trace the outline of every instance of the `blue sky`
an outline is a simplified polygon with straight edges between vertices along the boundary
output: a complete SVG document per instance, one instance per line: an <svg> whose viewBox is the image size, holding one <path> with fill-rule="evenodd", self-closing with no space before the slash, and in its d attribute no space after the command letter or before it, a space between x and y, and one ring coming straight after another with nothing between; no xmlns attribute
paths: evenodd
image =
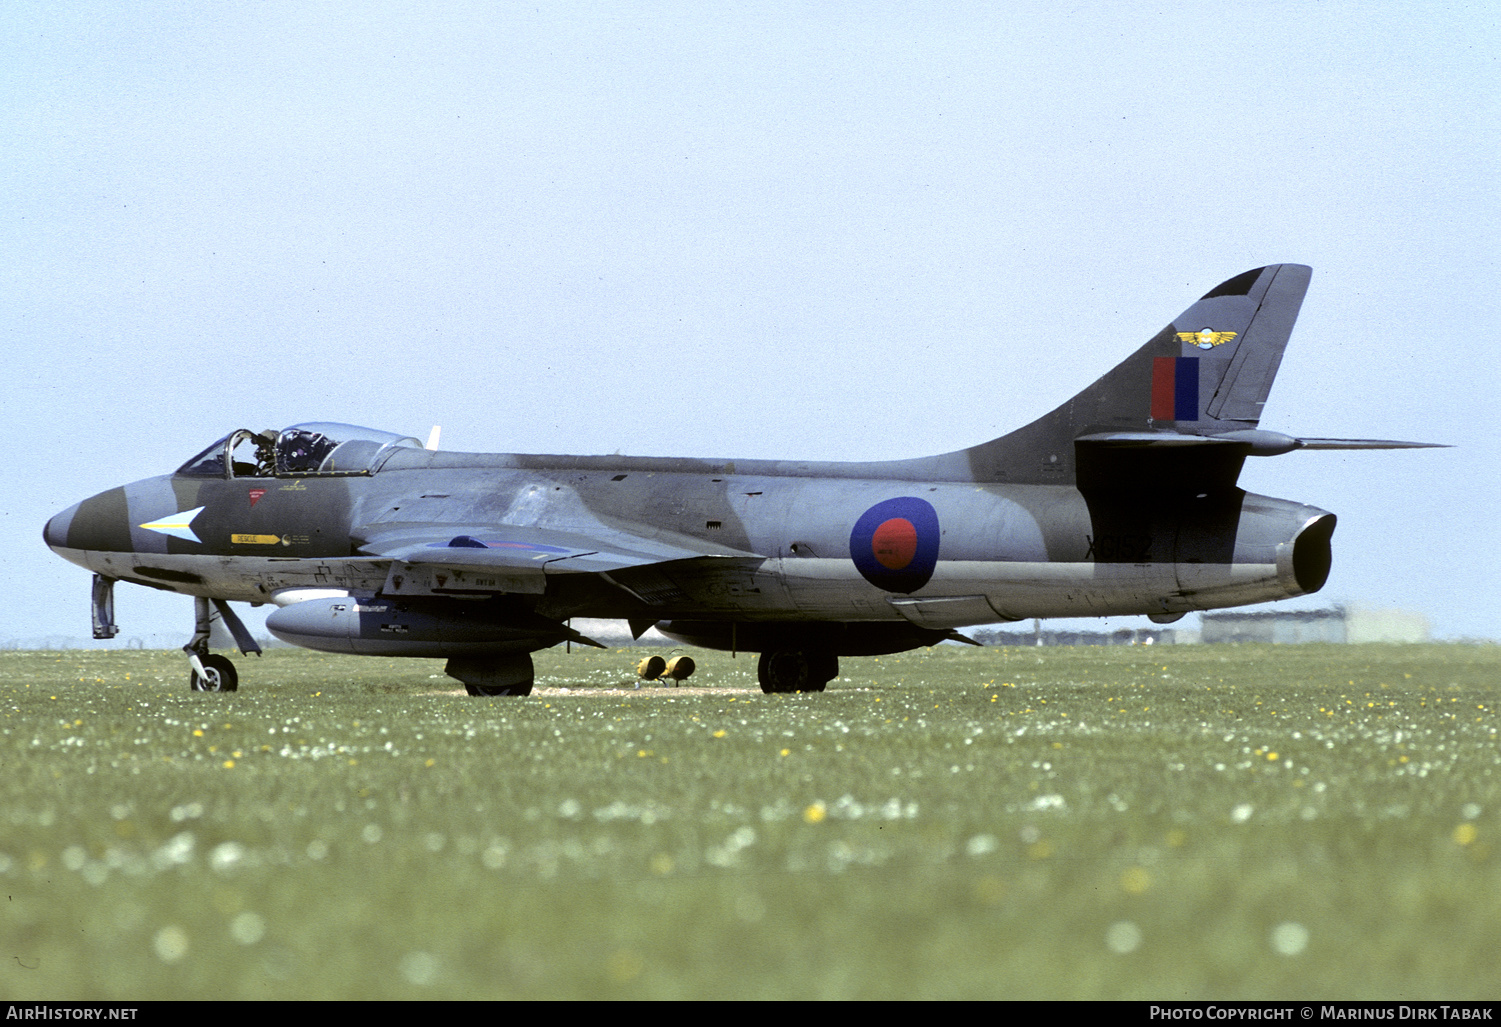
<svg viewBox="0 0 1501 1027"><path fill-rule="evenodd" d="M1262 425L1296 435L1412 439L1455 444L1445 451L1300 453L1248 462L1242 486L1337 512L1334 571L1324 592L1285 607L1344 602L1425 612L1439 636L1501 637L1497 581L1497 304L1499 24L1489 4L1334 3L982 4L34 3L12 0L0 9L0 316L7 359L0 461L0 639L88 633L88 575L45 550L40 529L49 515L104 488L171 469L229 429L335 419L424 436L441 423L445 449L859 460L946 451L1000 435L1053 408L1120 360L1218 281L1280 260L1312 264L1314 278ZM189 600L125 587L116 595L123 636L191 633Z"/></svg>

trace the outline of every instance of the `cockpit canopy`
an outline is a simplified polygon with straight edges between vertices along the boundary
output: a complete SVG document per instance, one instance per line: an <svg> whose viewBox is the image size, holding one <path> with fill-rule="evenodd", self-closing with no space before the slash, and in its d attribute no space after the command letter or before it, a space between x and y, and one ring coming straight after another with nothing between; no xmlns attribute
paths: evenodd
<svg viewBox="0 0 1501 1027"><path fill-rule="evenodd" d="M397 448L423 448L420 440L387 432L340 423L310 422L294 425L278 432L273 429L262 432L240 429L219 440L181 466L176 474L203 477L268 477L349 476L373 474Z"/></svg>

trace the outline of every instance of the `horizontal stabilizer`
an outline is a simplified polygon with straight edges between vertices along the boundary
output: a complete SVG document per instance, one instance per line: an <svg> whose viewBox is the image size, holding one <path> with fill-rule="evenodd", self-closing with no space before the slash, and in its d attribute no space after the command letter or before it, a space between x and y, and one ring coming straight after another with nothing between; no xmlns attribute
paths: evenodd
<svg viewBox="0 0 1501 1027"><path fill-rule="evenodd" d="M1214 436L1196 435L1173 432L1136 432L1122 431L1091 433L1080 437L1075 441L1113 448L1175 447L1227 444L1237 441Z"/></svg>
<svg viewBox="0 0 1501 1027"><path fill-rule="evenodd" d="M1206 434L1169 430L1094 430L1075 439L1078 486L1083 490L1143 490L1196 492L1233 487L1246 456L1276 456L1302 449L1376 449L1445 448L1440 444L1391 441L1298 438L1274 431L1253 428Z"/></svg>
<svg viewBox="0 0 1501 1027"><path fill-rule="evenodd" d="M1452 448L1446 444L1403 441L1312 438L1300 438L1296 440L1299 448L1314 450L1362 450L1385 449Z"/></svg>
<svg viewBox="0 0 1501 1027"><path fill-rule="evenodd" d="M1194 446L1239 445L1245 455L1260 456L1278 455L1299 449L1322 450L1361 450L1427 448L1449 448L1446 444L1377 440L1298 438L1260 428L1207 435L1199 435L1167 431L1132 431L1096 432L1079 437L1076 442L1107 448L1126 449L1157 448L1168 449Z"/></svg>

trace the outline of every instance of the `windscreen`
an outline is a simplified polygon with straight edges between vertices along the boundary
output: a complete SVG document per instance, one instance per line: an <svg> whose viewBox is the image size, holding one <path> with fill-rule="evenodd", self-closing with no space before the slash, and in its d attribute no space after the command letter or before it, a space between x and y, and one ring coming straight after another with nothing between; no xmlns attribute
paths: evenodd
<svg viewBox="0 0 1501 1027"><path fill-rule="evenodd" d="M222 477L224 473L224 450L229 438L228 434L212 444L183 464L176 473L185 475Z"/></svg>

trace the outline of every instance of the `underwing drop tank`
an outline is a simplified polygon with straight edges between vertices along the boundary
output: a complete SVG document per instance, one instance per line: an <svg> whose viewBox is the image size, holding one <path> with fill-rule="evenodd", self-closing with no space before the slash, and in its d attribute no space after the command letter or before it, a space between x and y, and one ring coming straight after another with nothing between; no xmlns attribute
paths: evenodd
<svg viewBox="0 0 1501 1027"><path fill-rule="evenodd" d="M372 598L338 597L308 600L278 609L267 616L266 627L278 638L293 645L321 651L348 654L437 658L463 654L527 653L580 637L562 624L523 610L493 608L489 603L451 600L420 602Z"/></svg>

